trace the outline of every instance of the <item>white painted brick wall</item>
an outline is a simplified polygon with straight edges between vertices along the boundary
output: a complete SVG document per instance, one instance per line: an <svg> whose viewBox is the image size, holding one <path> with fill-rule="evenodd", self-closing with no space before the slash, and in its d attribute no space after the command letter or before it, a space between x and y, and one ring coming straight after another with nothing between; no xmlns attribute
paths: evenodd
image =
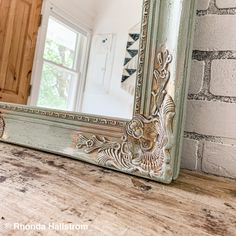
<svg viewBox="0 0 236 236"><path fill-rule="evenodd" d="M210 87L210 92L216 95L227 96L235 96L236 98L236 60L214 60L212 63L212 73ZM196 74L196 68L194 71L195 71ZM201 73L201 71L198 72Z"/></svg>
<svg viewBox="0 0 236 236"><path fill-rule="evenodd" d="M219 102L203 101L196 101L192 100L188 101L187 110L187 115L186 126L185 130L189 132L194 132L199 133L205 135L215 136L228 138L232 138L232 139L236 137L236 104Z"/></svg>
<svg viewBox="0 0 236 236"><path fill-rule="evenodd" d="M182 168L185 168L193 170L197 170L199 165L198 163L198 159L196 158L198 150L198 141L190 139L185 138L183 144L183 153L181 163Z"/></svg>
<svg viewBox="0 0 236 236"><path fill-rule="evenodd" d="M197 0L198 8L196 24L192 69L190 78L189 99L187 108L186 127L181 167L193 170L203 171L207 173L234 178L236 179L236 0Z"/></svg>
<svg viewBox="0 0 236 236"><path fill-rule="evenodd" d="M194 50L212 51L213 50L236 50L236 15L207 15L205 16L197 17L196 21L196 25L194 45Z"/></svg>
<svg viewBox="0 0 236 236"><path fill-rule="evenodd" d="M236 0L216 0L216 6L219 8L235 8L236 6Z"/></svg>
<svg viewBox="0 0 236 236"><path fill-rule="evenodd" d="M200 10L207 10L208 9L210 0L197 0L197 9Z"/></svg>
<svg viewBox="0 0 236 236"><path fill-rule="evenodd" d="M227 144L220 144L216 143L206 142L204 146L202 171L203 170L205 172L226 177L236 178L236 146Z"/></svg>
<svg viewBox="0 0 236 236"><path fill-rule="evenodd" d="M196 93L200 92L203 79L204 73L204 62L202 61L193 60L191 70L189 90L190 95L191 94L198 94Z"/></svg>

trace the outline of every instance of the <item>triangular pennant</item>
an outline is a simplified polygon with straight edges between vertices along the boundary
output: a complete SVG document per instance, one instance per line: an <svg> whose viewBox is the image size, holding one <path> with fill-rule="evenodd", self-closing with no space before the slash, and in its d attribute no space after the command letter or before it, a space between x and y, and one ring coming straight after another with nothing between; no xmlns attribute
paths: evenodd
<svg viewBox="0 0 236 236"><path fill-rule="evenodd" d="M129 77L130 76L126 76L122 75L122 82L126 81Z"/></svg>
<svg viewBox="0 0 236 236"><path fill-rule="evenodd" d="M136 42L130 41L128 41L127 45L127 49L128 49Z"/></svg>
<svg viewBox="0 0 236 236"><path fill-rule="evenodd" d="M130 45L128 49L131 50L135 50L139 49L139 44L140 44L139 40L135 42L131 45Z"/></svg>
<svg viewBox="0 0 236 236"><path fill-rule="evenodd" d="M136 56L138 54L138 50L128 50L130 49L127 50L129 54L130 54L132 58Z"/></svg>
<svg viewBox="0 0 236 236"><path fill-rule="evenodd" d="M125 70L127 69L124 69L123 74L123 76L128 76L129 78L130 74Z"/></svg>
<svg viewBox="0 0 236 236"><path fill-rule="evenodd" d="M136 69L125 69L128 73L130 76L136 72Z"/></svg>
<svg viewBox="0 0 236 236"><path fill-rule="evenodd" d="M125 58L124 66L126 66L130 61L131 60L133 59L131 58Z"/></svg>
<svg viewBox="0 0 236 236"><path fill-rule="evenodd" d="M137 41L139 39L140 35L141 34L137 34L133 33L134 34L129 34L130 37L135 41Z"/></svg>

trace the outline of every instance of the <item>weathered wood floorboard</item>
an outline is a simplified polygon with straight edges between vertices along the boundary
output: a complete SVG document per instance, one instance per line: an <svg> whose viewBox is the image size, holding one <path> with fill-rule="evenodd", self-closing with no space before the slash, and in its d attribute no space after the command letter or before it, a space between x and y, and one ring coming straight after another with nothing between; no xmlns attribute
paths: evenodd
<svg viewBox="0 0 236 236"><path fill-rule="evenodd" d="M236 181L210 176L188 171L182 171L179 179L170 185L164 185L104 169L77 161L24 148L6 144L0 143L0 235L87 235L115 235L138 236L169 235L236 235ZM74 231L25 231L15 230L10 227L6 228L4 224L12 224L17 222L23 224L71 223L88 225L88 230Z"/></svg>

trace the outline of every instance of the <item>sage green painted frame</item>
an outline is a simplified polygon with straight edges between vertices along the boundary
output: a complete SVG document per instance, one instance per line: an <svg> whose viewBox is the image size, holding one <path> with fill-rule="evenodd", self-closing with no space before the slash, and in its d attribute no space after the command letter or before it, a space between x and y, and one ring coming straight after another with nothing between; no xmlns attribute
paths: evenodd
<svg viewBox="0 0 236 236"><path fill-rule="evenodd" d="M41 150L88 162L97 165L165 183L169 183L178 177L180 165L184 115L188 84L189 71L191 60L193 27L195 12L195 0L144 0L141 38L135 100L134 114L131 121L120 119L97 116L37 108L4 103L0 103L0 131L1 141Z"/></svg>

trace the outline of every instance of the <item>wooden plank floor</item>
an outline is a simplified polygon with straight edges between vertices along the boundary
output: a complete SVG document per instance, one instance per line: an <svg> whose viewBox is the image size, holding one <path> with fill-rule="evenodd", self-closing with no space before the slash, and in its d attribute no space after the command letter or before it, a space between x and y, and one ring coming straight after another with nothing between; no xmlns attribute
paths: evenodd
<svg viewBox="0 0 236 236"><path fill-rule="evenodd" d="M236 182L232 180L205 175L187 171L183 171L177 181L168 186L134 177L65 158L11 145L0 143L0 235L64 235L105 235L109 236L124 235L130 236L175 235L236 235ZM47 225L48 223L63 224L83 224L88 225L88 230L72 231L55 231L51 230L31 231L14 230L12 224L19 223L26 225L33 224Z"/></svg>

